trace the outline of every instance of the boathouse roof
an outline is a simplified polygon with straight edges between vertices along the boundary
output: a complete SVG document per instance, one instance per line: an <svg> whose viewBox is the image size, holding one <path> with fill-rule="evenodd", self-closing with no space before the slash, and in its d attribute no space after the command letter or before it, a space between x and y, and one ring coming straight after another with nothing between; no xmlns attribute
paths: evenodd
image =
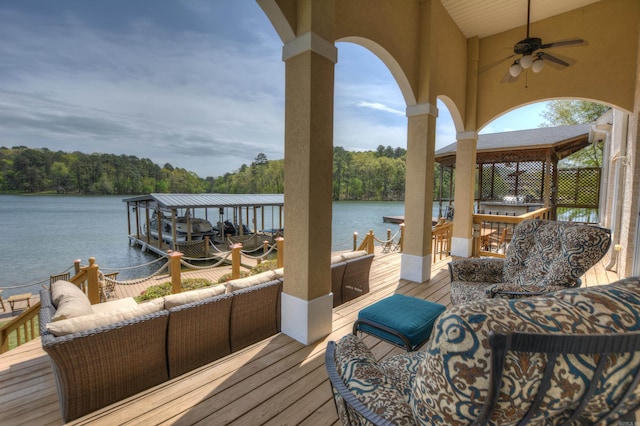
<svg viewBox="0 0 640 426"><path fill-rule="evenodd" d="M263 205L264 206L284 206L284 194L216 194L211 193L205 194L181 194L159 193L150 193L150 194L123 199L123 202L155 202L162 208L199 208L232 207L239 207Z"/></svg>

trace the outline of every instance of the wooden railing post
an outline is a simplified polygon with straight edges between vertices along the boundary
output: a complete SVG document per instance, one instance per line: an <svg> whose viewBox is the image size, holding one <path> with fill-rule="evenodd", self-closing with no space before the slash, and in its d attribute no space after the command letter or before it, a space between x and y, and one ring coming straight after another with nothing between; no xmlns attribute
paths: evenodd
<svg viewBox="0 0 640 426"><path fill-rule="evenodd" d="M89 265L87 268L87 295L89 300L91 304L96 304L100 303L100 299L99 276L98 277L99 270L99 266L95 262L95 258L90 256L89 261Z"/></svg>
<svg viewBox="0 0 640 426"><path fill-rule="evenodd" d="M81 265L81 261L80 259L76 259L75 261L74 259L74 265L75 275L79 274L80 272Z"/></svg>
<svg viewBox="0 0 640 426"><path fill-rule="evenodd" d="M261 264L263 257L266 259L266 253L268 252L269 248L269 242L268 240L264 240L263 243L263 256L259 257L257 260L257 264Z"/></svg>
<svg viewBox="0 0 640 426"><path fill-rule="evenodd" d="M237 243L231 246L232 254L232 279L240 278L240 272L241 254L240 252L243 246L241 243Z"/></svg>
<svg viewBox="0 0 640 426"><path fill-rule="evenodd" d="M181 293L181 260L183 253L175 251L168 252L170 264L170 269L172 288L172 294Z"/></svg>
<svg viewBox="0 0 640 426"><path fill-rule="evenodd" d="M399 244L400 248L399 247L400 252L404 252L403 251L404 238L405 224L403 223L399 225L400 227L400 240Z"/></svg>
<svg viewBox="0 0 640 426"><path fill-rule="evenodd" d="M372 229L370 229L369 233L364 237L363 241L359 247L358 246L358 250L366 250L368 254L373 254L374 252L374 234Z"/></svg>
<svg viewBox="0 0 640 426"><path fill-rule="evenodd" d="M358 232L354 232L353 235L353 251L356 251L357 249L357 242Z"/></svg>
<svg viewBox="0 0 640 426"><path fill-rule="evenodd" d="M278 237L277 239L276 237L277 247L277 268L282 268L284 265L284 238L282 237Z"/></svg>

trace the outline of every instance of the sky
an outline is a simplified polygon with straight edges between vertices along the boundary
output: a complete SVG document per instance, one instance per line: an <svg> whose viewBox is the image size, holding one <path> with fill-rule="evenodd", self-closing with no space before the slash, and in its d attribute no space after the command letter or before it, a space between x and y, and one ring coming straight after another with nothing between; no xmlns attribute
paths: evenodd
<svg viewBox="0 0 640 426"><path fill-rule="evenodd" d="M120 0L98 1L76 0L0 0L0 147L23 146L69 152L125 154L150 159L161 166L167 163L197 173L201 178L221 176L251 162L262 152L271 160L284 158L284 63L282 59L282 44L271 24L255 0ZM335 70L334 145L353 151L374 150L380 145L406 148L406 106L398 87L385 65L366 49L350 43L337 43L338 59ZM511 113L489 124L481 133L489 133L540 127L543 104L536 104ZM445 105L438 102L436 149L455 142L455 129Z"/></svg>

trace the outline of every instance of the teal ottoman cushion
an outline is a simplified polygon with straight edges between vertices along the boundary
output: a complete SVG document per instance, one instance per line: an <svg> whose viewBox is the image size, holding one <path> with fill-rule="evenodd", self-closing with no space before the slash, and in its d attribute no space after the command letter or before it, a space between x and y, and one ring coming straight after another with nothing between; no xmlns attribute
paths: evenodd
<svg viewBox="0 0 640 426"><path fill-rule="evenodd" d="M358 331L365 332L410 350L414 350L426 342L430 335L435 321L440 314L445 310L445 306L440 304L400 294L396 294L381 300L359 312L358 319L354 325L354 334ZM401 338L398 333L405 337L406 341ZM409 341L409 347L406 346Z"/></svg>

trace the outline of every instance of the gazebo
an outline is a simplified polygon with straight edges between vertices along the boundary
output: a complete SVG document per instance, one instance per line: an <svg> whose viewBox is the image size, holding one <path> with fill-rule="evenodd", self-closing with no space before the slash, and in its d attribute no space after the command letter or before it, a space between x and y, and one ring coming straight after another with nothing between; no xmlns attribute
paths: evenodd
<svg viewBox="0 0 640 426"><path fill-rule="evenodd" d="M603 140L604 135L589 124L581 124L572 126L550 127L500 133L479 135L477 144L476 167L475 213L488 214L519 215L543 207L551 207L551 218L556 219L559 213L563 218L568 210L597 211L599 204L599 196L601 169L597 167L559 168L558 161L590 145ZM452 204L454 191L457 143L453 143L435 152L435 161L439 164L434 191L434 202ZM584 221L591 222L597 215L587 215ZM578 217L574 214L571 219Z"/></svg>

